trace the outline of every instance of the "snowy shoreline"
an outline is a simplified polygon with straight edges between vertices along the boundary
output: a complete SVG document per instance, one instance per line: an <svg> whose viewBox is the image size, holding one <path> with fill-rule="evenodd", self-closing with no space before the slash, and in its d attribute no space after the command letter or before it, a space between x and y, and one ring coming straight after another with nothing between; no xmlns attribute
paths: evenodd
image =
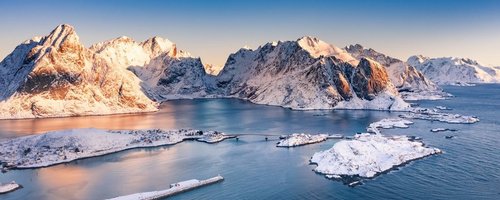
<svg viewBox="0 0 500 200"><path fill-rule="evenodd" d="M100 156L137 148L145 148L172 145L188 140L195 140L208 143L215 143L234 137L220 132L212 131L205 132L198 130L187 129L171 130L162 130L158 129L144 130L120 130L82 129L70 129L72 130L55 131L42 134L22 137L0 141L0 161L4 169L24 169L46 167L81 159Z"/></svg>
<svg viewBox="0 0 500 200"><path fill-rule="evenodd" d="M5 117L2 115L0 115L0 120L17 120L38 119L47 119L68 118L75 118L79 117L96 116L106 116L127 115L138 115L155 113L159 111L159 107L156 107L158 108L154 110L134 111L117 112L107 113L93 113L87 114L83 113L78 115L73 115L69 114L65 115L55 115L40 117L31 117L15 116Z"/></svg>
<svg viewBox="0 0 500 200"><path fill-rule="evenodd" d="M402 105L394 105L394 108L390 107L386 108L377 108L371 105L376 102L367 101L358 99L352 101L342 102L338 105L331 107L327 105L323 106L297 107L275 104L263 103L252 101L251 99L232 96L209 95L205 97L188 97L184 96L179 98L167 99L160 99L155 110L134 111L114 112L90 113L82 113L78 115L69 114L45 116L41 117L17 116L8 116L0 114L0 120L16 120L35 119L58 118L80 117L87 116L102 116L125 115L134 115L149 114L158 112L162 103L169 101L181 100L212 99L229 99L240 100L258 105L278 107L295 111L308 111L323 110L327 111L340 110L359 110L374 111L395 112L399 112L401 113L400 117L411 119L420 119L432 121L438 121L451 123L474 123L478 121L477 117L471 116L464 116L457 114L438 112L441 110L452 110L448 108L442 109L440 105L436 108L408 107L410 104L398 102L393 104L404 104ZM349 106L349 103L354 104ZM458 122L454 121L459 120Z"/></svg>

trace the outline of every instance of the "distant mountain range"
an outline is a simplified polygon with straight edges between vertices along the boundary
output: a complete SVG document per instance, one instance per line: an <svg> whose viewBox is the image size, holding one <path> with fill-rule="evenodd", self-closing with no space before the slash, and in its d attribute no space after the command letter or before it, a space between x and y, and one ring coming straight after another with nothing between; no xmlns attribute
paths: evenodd
<svg viewBox="0 0 500 200"><path fill-rule="evenodd" d="M413 56L408 59L407 63L421 71L424 75L436 83L442 85L465 85L473 83L500 83L500 67L491 67L483 65L474 60L463 58L450 57L436 58L430 58L419 55L417 56Z"/></svg>
<svg viewBox="0 0 500 200"><path fill-rule="evenodd" d="M218 74L213 66L202 64L201 60L182 50L178 50L175 44L166 39L154 37L139 43L128 37L121 37L93 45L87 49L79 42L79 38L72 26L64 24L58 26L47 36L34 38L19 45L0 64L0 95L0 118L25 118L112 114L156 111L159 102L172 99L199 98L237 98L249 100L254 103L280 106L296 109L355 109L406 110L409 106L403 99L435 98L435 96L444 94L438 86L431 81L434 77L428 60L411 58L406 62L387 56L372 49L366 49L360 45L353 45L343 48L339 48L313 37L302 37L295 41L273 42L265 44L254 50L243 48L229 56L226 63ZM480 73L482 79L469 79L473 80L491 81ZM489 74L493 72L481 68ZM470 76L478 74L470 72Z"/></svg>

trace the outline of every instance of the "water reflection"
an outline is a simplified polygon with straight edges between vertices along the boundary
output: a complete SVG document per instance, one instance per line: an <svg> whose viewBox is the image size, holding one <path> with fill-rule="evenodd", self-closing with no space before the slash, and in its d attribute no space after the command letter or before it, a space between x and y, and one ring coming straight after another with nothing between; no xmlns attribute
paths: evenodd
<svg viewBox="0 0 500 200"><path fill-rule="evenodd" d="M129 129L161 128L166 129L189 128L224 131L228 133L250 133L285 134L295 132L346 132L350 133L364 130L352 130L353 127L364 127L365 121L376 121L389 113L383 112L371 112L355 110L343 110L327 111L323 110L305 111L295 111L274 106L255 105L242 100L230 99L199 99L197 100L181 100L169 101L162 104L159 111L154 113L80 117L18 120L0 120L0 138L9 138L55 130L78 128ZM336 130L328 129L334 123ZM355 124L361 126L351 126Z"/></svg>
<svg viewBox="0 0 500 200"><path fill-rule="evenodd" d="M162 106L160 111L155 113L131 114L110 115L104 116L88 116L80 117L58 118L33 119L11 120L0 120L0 138L8 138L41 133L56 130L78 128L90 128L115 129L135 129L158 128L172 129L175 125L175 117L167 114L172 112L171 104L166 104ZM159 115L163 116L161 118L157 117Z"/></svg>
<svg viewBox="0 0 500 200"><path fill-rule="evenodd" d="M43 168L37 171L36 181L38 181L39 187L43 187L45 192L43 193L44 199L81 199L81 197L86 197L89 191L88 182L93 178L86 168L83 168L76 165L69 165L67 166L54 166L56 167Z"/></svg>

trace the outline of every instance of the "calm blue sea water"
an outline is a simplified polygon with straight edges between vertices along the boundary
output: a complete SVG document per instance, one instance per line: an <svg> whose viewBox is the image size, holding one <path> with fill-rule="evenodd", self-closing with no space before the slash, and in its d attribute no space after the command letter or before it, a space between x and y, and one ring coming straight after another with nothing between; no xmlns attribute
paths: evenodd
<svg viewBox="0 0 500 200"><path fill-rule="evenodd" d="M131 150L101 157L85 159L52 167L32 170L16 170L0 175L0 182L15 181L22 184L24 188L9 194L1 195L0 199L102 199L139 192L166 189L171 183L194 178L203 179L220 174L226 178L224 182L198 189L176 196L171 199L500 199L500 113L500 85L481 85L473 87L444 87L456 97L449 100L431 101L419 101L421 106L430 107L440 105L454 108L451 112L478 116L482 121L472 125L456 125L418 120L408 129L383 130L385 134L403 134L421 136L427 145L441 148L445 153L413 162L399 169L367 181L363 185L352 188L314 173L307 160L316 152L330 148L337 141L331 140L323 143L288 149L275 148L275 139L266 142L262 136L244 136L239 141L229 140L214 145L195 142L187 142L167 147ZM0 138L7 138L59 129L90 127L114 129L145 128L188 128L220 130L229 133L246 133L287 134L295 132L353 134L364 130L369 123L388 117L397 116L398 113L371 111L294 111L277 107L257 105L238 100L226 99L208 99L204 100L181 100L164 103L160 112L150 114L7 121L0 121ZM431 133L430 129L439 127L460 129L456 132ZM456 135L454 139L445 139L444 135Z"/></svg>

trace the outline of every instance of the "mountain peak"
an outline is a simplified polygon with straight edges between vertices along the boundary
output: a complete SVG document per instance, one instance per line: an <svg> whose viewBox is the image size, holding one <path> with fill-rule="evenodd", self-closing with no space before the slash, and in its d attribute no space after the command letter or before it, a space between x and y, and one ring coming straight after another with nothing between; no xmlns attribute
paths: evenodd
<svg viewBox="0 0 500 200"><path fill-rule="evenodd" d="M315 37L311 36L304 36L300 38L295 41L303 48L307 50L318 49L323 49L328 48L333 45L331 45ZM319 57L319 54L318 56L315 57Z"/></svg>
<svg viewBox="0 0 500 200"><path fill-rule="evenodd" d="M246 45L245 45L240 49L248 50L252 50L252 48L250 46Z"/></svg>
<svg viewBox="0 0 500 200"><path fill-rule="evenodd" d="M313 46L317 44L317 43L324 42L320 40L316 37L312 36L304 36L299 38L298 37L297 42L305 44L308 44L309 46Z"/></svg>
<svg viewBox="0 0 500 200"><path fill-rule="evenodd" d="M61 24L57 26L52 32L74 32L74 27L68 24Z"/></svg>
<svg viewBox="0 0 500 200"><path fill-rule="evenodd" d="M425 60L429 59L429 58L422 55L414 55L410 57L409 57L406 62L412 66L416 66L424 62Z"/></svg>
<svg viewBox="0 0 500 200"><path fill-rule="evenodd" d="M74 44L79 44L79 38L75 31L74 27L70 25L66 24L61 24L56 27L51 33L44 38L42 44L45 46L53 46L57 48L61 47L63 43Z"/></svg>
<svg viewBox="0 0 500 200"><path fill-rule="evenodd" d="M315 37L309 36L305 36L300 38L297 41L298 45L308 52L311 56L316 58L322 56L334 56L338 59L342 60L342 61L357 65L357 60L344 50L333 45L327 43Z"/></svg>
<svg viewBox="0 0 500 200"><path fill-rule="evenodd" d="M352 44L350 45L345 47L345 48L348 52L357 51L361 51L365 49L364 46L363 46L360 44L356 44L352 45Z"/></svg>
<svg viewBox="0 0 500 200"><path fill-rule="evenodd" d="M141 43L141 46L151 49L153 51L163 52L173 48L175 48L175 44L169 40L158 36L155 36L148 39Z"/></svg>

